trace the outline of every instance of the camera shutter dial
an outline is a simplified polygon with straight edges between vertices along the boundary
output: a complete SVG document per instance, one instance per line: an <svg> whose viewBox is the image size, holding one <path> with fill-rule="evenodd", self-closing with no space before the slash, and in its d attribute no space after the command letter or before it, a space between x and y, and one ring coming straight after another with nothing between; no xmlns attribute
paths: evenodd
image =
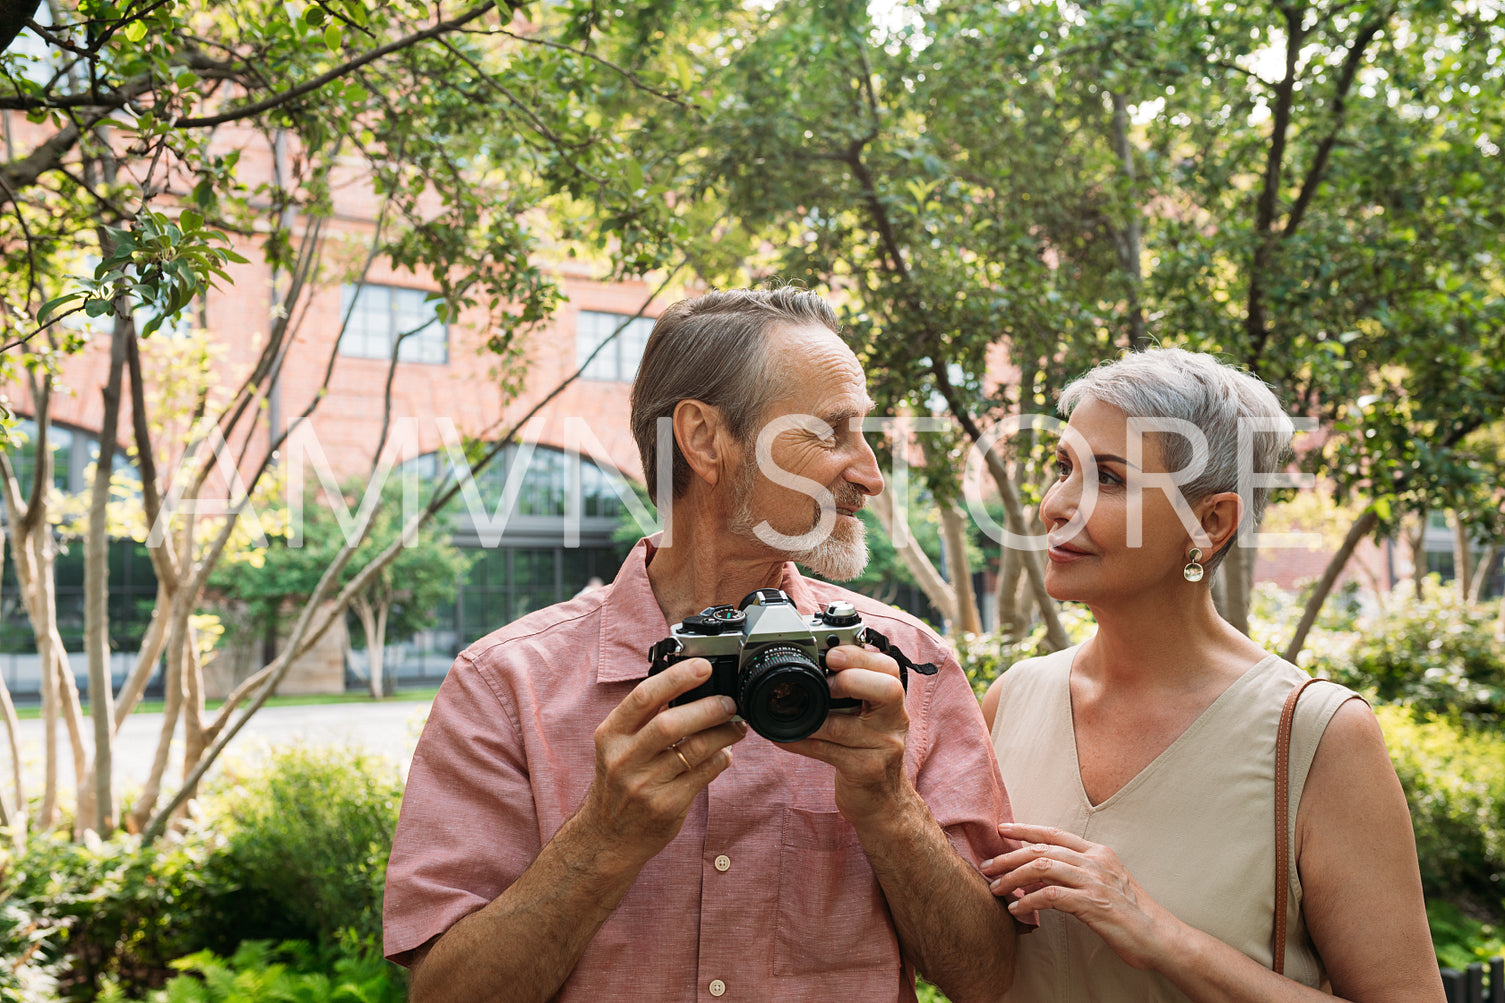
<svg viewBox="0 0 1505 1003"><path fill-rule="evenodd" d="M859 622L859 616L853 604L849 601L839 600L829 604L821 615L821 619L830 626L839 627L853 626Z"/></svg>
<svg viewBox="0 0 1505 1003"><path fill-rule="evenodd" d="M704 635L715 635L743 630L747 615L733 606L710 607L698 614L685 618L680 625L680 630L685 633Z"/></svg>

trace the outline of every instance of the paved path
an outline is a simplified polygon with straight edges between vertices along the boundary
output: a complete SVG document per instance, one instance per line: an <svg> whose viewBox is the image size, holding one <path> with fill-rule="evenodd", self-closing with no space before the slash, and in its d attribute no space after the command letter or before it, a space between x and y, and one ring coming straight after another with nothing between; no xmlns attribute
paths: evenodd
<svg viewBox="0 0 1505 1003"><path fill-rule="evenodd" d="M227 748L223 758L233 763L264 757L270 749L301 743L318 746L355 746L387 756L406 768L429 704L421 701L373 702L264 708L254 715ZM118 790L138 789L148 777L164 719L161 713L132 714L115 738L114 759ZM29 795L40 793L43 771L44 734L42 720L20 721L22 761ZM59 786L72 791L74 777L66 732L59 728ZM181 740L179 736L169 768L168 780L181 778ZM0 750L0 776L10 777L9 756ZM86 721L86 744L92 750L92 726Z"/></svg>

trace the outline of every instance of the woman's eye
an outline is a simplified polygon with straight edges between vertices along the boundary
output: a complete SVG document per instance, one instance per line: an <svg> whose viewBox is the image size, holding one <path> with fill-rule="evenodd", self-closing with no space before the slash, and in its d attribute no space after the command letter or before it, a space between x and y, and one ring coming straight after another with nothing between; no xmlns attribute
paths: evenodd
<svg viewBox="0 0 1505 1003"><path fill-rule="evenodd" d="M1056 459L1055 468L1058 478L1063 479L1069 476L1071 469L1069 462L1063 459Z"/></svg>

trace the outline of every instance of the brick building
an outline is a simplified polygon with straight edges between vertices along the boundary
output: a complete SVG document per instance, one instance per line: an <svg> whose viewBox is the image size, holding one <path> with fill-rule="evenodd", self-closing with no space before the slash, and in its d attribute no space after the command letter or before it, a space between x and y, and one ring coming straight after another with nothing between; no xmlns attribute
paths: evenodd
<svg viewBox="0 0 1505 1003"><path fill-rule="evenodd" d="M346 483L369 475L384 422L392 429L385 458L432 475L443 469L462 439L491 441L504 434L567 380L602 341L626 325L575 381L545 403L519 432L526 445L498 456L477 478L482 505L461 505L453 528L457 544L483 548L453 608L442 611L440 626L415 639L399 639L387 662L400 677L437 677L464 643L528 611L570 596L595 579L610 580L625 548L611 539L623 513L637 503L628 480L642 480L637 450L627 428L628 392L653 317L662 307L648 282L603 282L578 263L539 261L563 293L563 302L545 326L530 333L523 347L527 375L516 395L504 388L517 375L486 349L486 313L476 309L442 324L428 298L438 283L375 261L361 280L346 273L366 256L379 207L369 185L351 176L335 184L335 213L324 225L325 260L292 314L293 345L251 433L233 432L225 450L242 472L255 469L273 441L292 428L275 462L291 481ZM250 244L239 249L252 262L228 267L233 281L201 298L179 324L144 343L149 397L176 377L174 351L192 329L203 329L215 349L214 383L226 393L246 378L267 342L286 283ZM84 327L90 341L82 352L65 360L51 408L57 486L82 491L103 418L100 391L108 372L108 327ZM155 593L155 580L143 547L117 540L111 570L114 677L124 678ZM37 676L30 629L8 566L0 595L0 671L15 693L35 692ZM82 554L77 546L58 558L59 624L69 651L82 652ZM272 177L281 154L256 133L229 128L218 141L242 151L240 170L247 178ZM156 462L171 471L191 433L186 421L161 438ZM27 432L35 407L25 384L0 387ZM330 658L343 658L344 638L336 638L318 670L321 688L344 688L344 666L331 673ZM395 338L416 328L402 343L392 380L390 414L382 397ZM497 508L509 478L520 479L510 512ZM34 457L24 447L11 453L27 481ZM120 453L131 446L128 420L123 420ZM221 687L243 672L220 667ZM322 393L309 419L297 420Z"/></svg>

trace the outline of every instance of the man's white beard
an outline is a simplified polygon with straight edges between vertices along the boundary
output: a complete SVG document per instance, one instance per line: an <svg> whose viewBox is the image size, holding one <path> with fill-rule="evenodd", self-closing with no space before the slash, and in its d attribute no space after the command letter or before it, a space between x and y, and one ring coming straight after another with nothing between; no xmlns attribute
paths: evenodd
<svg viewBox="0 0 1505 1003"><path fill-rule="evenodd" d="M866 527L858 518L838 515L829 534L815 546L803 550L783 552L786 558L806 567L817 576L836 581L846 581L858 577L865 568L870 556L865 538ZM755 528L764 520L754 520L751 501L756 485L756 474L751 465L746 465L739 474L735 486L737 505L727 528L735 535L769 545L768 541L761 539ZM820 523L821 511L812 498L812 529ZM852 499L846 499L850 507L856 507L861 501L861 494Z"/></svg>
<svg viewBox="0 0 1505 1003"><path fill-rule="evenodd" d="M837 581L846 581L859 577L870 558L865 538L865 525L858 518L838 516L832 531L823 542L811 549L790 555L790 559L809 568L816 576Z"/></svg>

